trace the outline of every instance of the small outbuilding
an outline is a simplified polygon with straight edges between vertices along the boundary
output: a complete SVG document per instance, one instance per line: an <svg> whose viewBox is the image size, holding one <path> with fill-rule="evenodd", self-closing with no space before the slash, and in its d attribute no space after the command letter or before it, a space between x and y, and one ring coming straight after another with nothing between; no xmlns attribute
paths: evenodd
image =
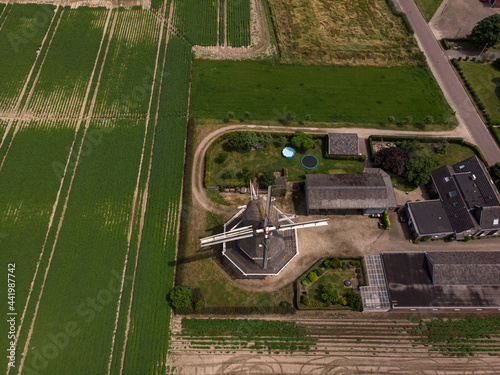
<svg viewBox="0 0 500 375"><path fill-rule="evenodd" d="M354 133L328 133L328 155L359 155L358 135Z"/></svg>
<svg viewBox="0 0 500 375"><path fill-rule="evenodd" d="M384 213L385 210L392 210L397 207L396 199L391 179L389 175L381 169L377 168L366 168L366 173L358 174L310 174L306 175L305 191L307 215L312 214L342 214L357 213L361 210L364 215Z"/></svg>

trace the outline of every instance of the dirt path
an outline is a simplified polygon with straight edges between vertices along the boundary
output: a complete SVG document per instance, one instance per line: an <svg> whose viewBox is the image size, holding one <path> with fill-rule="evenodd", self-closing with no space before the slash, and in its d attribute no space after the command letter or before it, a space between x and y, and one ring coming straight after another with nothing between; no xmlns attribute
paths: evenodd
<svg viewBox="0 0 500 375"><path fill-rule="evenodd" d="M82 150L86 134L92 113L89 110L89 120L87 121L78 152L64 203L56 232L54 241L45 272L40 291L26 341L21 357L19 365L19 373L22 373L23 368L37 315L44 289L45 284L57 243L59 233L61 229L75 176ZM97 68L99 57L103 46L112 12L112 10L110 10L106 21L98 53L96 57L92 73L88 83L85 97L81 107L80 115L81 119L77 125L75 133L75 138L67 159L66 168L67 168L73 153L73 147L75 143L79 128L82 124L86 106L92 85L94 75ZM62 188L66 175L66 169L61 182L60 189ZM59 191L53 213L53 215L57 207L60 191ZM52 217L49 226L49 231L52 224ZM21 323L18 330L21 331ZM44 251L46 243L45 243L42 252ZM10 367L8 368L7 374L9 373ZM25 103L25 108L29 104ZM104 65L104 59L102 63ZM100 72L102 74L102 68ZM98 88L96 87L96 92Z"/></svg>
<svg viewBox="0 0 500 375"><path fill-rule="evenodd" d="M225 26L224 30L225 36L224 46L194 46L193 50L197 58L201 58L217 60L221 60L225 59L232 60L237 60L254 58L264 56L271 56L276 53L275 48L271 43L269 27L264 6L260 0L250 0L251 24L251 44L247 47L232 47L228 45L227 30L227 0L223 0L225 1L224 18Z"/></svg>
<svg viewBox="0 0 500 375"><path fill-rule="evenodd" d="M154 121L153 133L147 177L145 187L140 204L141 211L137 247L130 297L127 313L126 327L120 367L120 374L124 373L123 372L126 350L131 323L131 316L136 275L143 229L145 218L149 185L150 180L153 156L156 127L158 123L159 113L159 106L166 62L166 56L174 10L174 0L172 0L170 6L169 17L167 23L167 32L165 42L166 47L164 52L159 87L158 99ZM162 22L162 26L160 34L153 82L148 111L148 120L146 124L146 130L144 139L140 165L134 199L134 211L131 219L128 242L126 263L128 263L128 254L129 250L133 225L135 221L135 208L137 205L137 201L139 190L140 179L143 162L148 128L154 92L154 88L158 71L158 64L164 27ZM117 316L113 338L113 346L115 338L120 307L118 306ZM111 354L108 367L108 375L111 370L112 352ZM122 281L122 288L125 276L126 265L125 263ZM120 301L121 299L123 287L120 293Z"/></svg>

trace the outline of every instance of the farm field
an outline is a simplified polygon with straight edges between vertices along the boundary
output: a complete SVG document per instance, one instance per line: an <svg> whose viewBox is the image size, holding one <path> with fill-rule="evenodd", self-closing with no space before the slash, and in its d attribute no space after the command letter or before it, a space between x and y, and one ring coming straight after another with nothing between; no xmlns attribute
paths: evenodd
<svg viewBox="0 0 500 375"><path fill-rule="evenodd" d="M315 316L297 314L293 317L280 319L280 323L275 321L276 317L266 316L268 325L289 322L306 331L305 339L315 342L307 351L298 347L293 350L273 349L266 348L266 343L273 342L269 336L260 340L256 337L255 344L261 347L255 348L253 340L246 345L244 340L239 341L238 337L224 338L201 333L190 335L191 331L187 329L187 322L178 317L173 319L173 331L172 354L169 358L170 365L176 367L177 371L194 373L203 370L207 374L216 374L226 371L230 368L232 372L244 372L251 368L266 368L268 373L314 373L327 372L371 374L433 372L437 365L441 371L482 371L492 374L499 371L500 367L496 356L498 352L493 349L483 352L477 351L467 358L450 357L425 341L420 341L421 336L415 332L421 328L418 320L409 321L407 315L371 316L370 320L351 313L321 314ZM240 320L238 326L244 329L250 328L255 324ZM273 339L279 342L287 339L285 334ZM495 344L497 338L493 338L486 345ZM229 328L220 328L219 332L225 332Z"/></svg>
<svg viewBox="0 0 500 375"><path fill-rule="evenodd" d="M166 371L164 362L169 342L169 309L165 296L172 287L184 159L191 57L191 45L171 34L165 20L141 9L67 8L51 8L54 21L42 33L47 36L45 43L30 40L31 50L20 56L18 87L28 87L22 95L19 88L11 101L23 103L14 112L1 111L0 137L11 124L9 133L0 147L0 185L2 226L0 242L10 250L2 252L2 275L7 279L7 263L16 263L16 300L18 345L16 351L16 367L6 373L31 372L56 374L85 373L119 373L142 374ZM33 23L40 9L33 6L27 16ZM9 92L10 82L0 79L0 92ZM69 339L54 350L53 342L62 335ZM18 119L36 115L40 120L23 123ZM7 356L0 358L0 366L7 370ZM7 336L0 340L7 349ZM0 29L0 44L6 37ZM35 61L37 48L41 48L39 58ZM0 308L6 316L7 306Z"/></svg>
<svg viewBox="0 0 500 375"><path fill-rule="evenodd" d="M0 49L4 52L0 54L0 82L2 82L0 94L0 111L9 111L14 109L15 105L32 65L37 57L37 50L41 45L50 23L53 16L55 7L51 5L19 4L14 4L7 7L4 15L0 16L0 26L5 18L5 22L0 30ZM5 6L0 3L0 14Z"/></svg>
<svg viewBox="0 0 500 375"><path fill-rule="evenodd" d="M340 65L384 66L409 65L415 65L421 60L420 53L415 39L407 30L401 18L392 14L385 0L368 1L364 0L357 0L348 2L337 0L327 2L318 0L301 1L269 0L274 24L277 31L278 44L281 52L282 62L293 64Z"/></svg>
<svg viewBox="0 0 500 375"><path fill-rule="evenodd" d="M460 61L459 64L466 78L483 103L486 111L489 114L491 123L496 124L500 124L500 113L498 110L500 107L500 72L494 68L489 64L482 64L474 62L470 62Z"/></svg>
<svg viewBox="0 0 500 375"><path fill-rule="evenodd" d="M222 119L227 118L229 112L234 112L235 118L244 118L244 112L249 111L249 120L280 120L288 112L295 114L295 121L305 120L306 115L310 115L310 120L316 122L387 123L389 116L395 116L395 123L404 123L406 116L412 116L414 126L401 125L402 129L422 129L421 125L427 116L432 116L436 125L433 130L451 128L452 124L442 125L450 119L451 110L430 71L425 69L409 67L378 68L304 66L274 65L258 62L245 61L241 62L196 60L193 69L193 82L191 102L191 114L197 118L209 118Z"/></svg>
<svg viewBox="0 0 500 375"><path fill-rule="evenodd" d="M227 18L228 40L229 45L234 47L249 46L251 41L250 36L250 0L227 0Z"/></svg>
<svg viewBox="0 0 500 375"><path fill-rule="evenodd" d="M212 46L217 45L218 11L218 0L181 0L176 3L175 9L176 19L175 25L182 33L188 42L193 45Z"/></svg>
<svg viewBox="0 0 500 375"><path fill-rule="evenodd" d="M305 151L297 150L295 156L291 159L282 158L281 152L284 146L279 143L279 139L274 138L272 142L266 146L265 150L250 150L246 152L230 151L226 151L227 147L226 142L221 142L211 147L208 157L209 161L210 182L209 186L224 186L232 182L244 182L244 178L241 173L243 167L251 166L258 172L262 172L268 170L275 170L284 168L288 168L288 181L304 181L306 173L310 172L303 167L300 163L301 158L305 155L310 154L316 156L319 161L318 167L314 169L314 173L362 173L364 169L364 162L349 160L332 160L323 158L323 149L322 140L316 140L320 145L316 144L314 148ZM225 171L230 169L236 171L236 175L231 179L224 178ZM222 163L217 160L221 152L228 152L228 158ZM291 146L289 140L285 146Z"/></svg>

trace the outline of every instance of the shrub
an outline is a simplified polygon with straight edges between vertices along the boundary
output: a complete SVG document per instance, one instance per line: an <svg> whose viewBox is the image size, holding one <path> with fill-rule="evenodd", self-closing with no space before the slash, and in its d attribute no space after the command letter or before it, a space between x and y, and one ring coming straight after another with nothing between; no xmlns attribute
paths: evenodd
<svg viewBox="0 0 500 375"><path fill-rule="evenodd" d="M252 131L243 131L241 132L234 132L229 134L227 142L228 147L232 150L248 150L255 146L258 141L259 141L258 137L256 133Z"/></svg>
<svg viewBox="0 0 500 375"><path fill-rule="evenodd" d="M285 146L287 142L287 138L283 136L280 136L279 139L280 144L283 148Z"/></svg>
<svg viewBox="0 0 500 375"><path fill-rule="evenodd" d="M322 276L324 272L322 269L318 269L316 272L318 276Z"/></svg>
<svg viewBox="0 0 500 375"><path fill-rule="evenodd" d="M304 132L300 131L296 131L293 136L291 140L291 142L292 146L296 148L304 151L309 149L313 147L314 146L314 142L311 135L309 134L305 134Z"/></svg>
<svg viewBox="0 0 500 375"><path fill-rule="evenodd" d="M189 287L184 285L180 285L175 287L169 294L169 298L174 308L183 308L191 305L191 300L193 292Z"/></svg>
<svg viewBox="0 0 500 375"><path fill-rule="evenodd" d="M229 119L233 119L234 117L234 112L230 111L227 113L227 118Z"/></svg>
<svg viewBox="0 0 500 375"><path fill-rule="evenodd" d="M309 306L310 302L309 297L307 295L303 295L301 298L301 303L306 306Z"/></svg>
<svg viewBox="0 0 500 375"><path fill-rule="evenodd" d="M275 181L276 179L273 172L269 170L264 172L263 172L259 179L259 184L264 188L266 188L275 184Z"/></svg>
<svg viewBox="0 0 500 375"><path fill-rule="evenodd" d="M216 159L216 162L220 164L224 163L224 161L226 161L229 155L228 152L227 152L224 151L219 153Z"/></svg>
<svg viewBox="0 0 500 375"><path fill-rule="evenodd" d="M353 261L355 260L351 261L350 262L350 263L353 267L357 267L361 264L357 261Z"/></svg>
<svg viewBox="0 0 500 375"><path fill-rule="evenodd" d="M195 304L194 309L196 312L200 312L203 309L204 305L204 300L202 299L198 299Z"/></svg>
<svg viewBox="0 0 500 375"><path fill-rule="evenodd" d="M321 298L324 302L326 302L334 304L338 304L341 302L338 293L333 284L329 283L328 283L322 287Z"/></svg>
<svg viewBox="0 0 500 375"><path fill-rule="evenodd" d="M391 225L387 211L384 211L382 218L382 221L384 226L386 230L389 230Z"/></svg>
<svg viewBox="0 0 500 375"><path fill-rule="evenodd" d="M245 118L249 118L250 114L248 111L245 111L244 114Z"/></svg>
<svg viewBox="0 0 500 375"><path fill-rule="evenodd" d="M308 278L311 282L315 282L318 278L317 274L315 272L311 272L310 274L309 272Z"/></svg>
<svg viewBox="0 0 500 375"><path fill-rule="evenodd" d="M310 283L309 279L307 278L306 278L302 280L301 284L305 287L307 287Z"/></svg>
<svg viewBox="0 0 500 375"><path fill-rule="evenodd" d="M344 296L347 300L347 305L353 309L355 310L362 311L363 308L361 296L353 291L352 290L348 290L345 294Z"/></svg>
<svg viewBox="0 0 500 375"><path fill-rule="evenodd" d="M325 260L323 264L326 269L332 268L331 267L331 262L328 258L327 260Z"/></svg>
<svg viewBox="0 0 500 375"><path fill-rule="evenodd" d="M393 116L389 116L388 118L388 122L391 123L393 123L395 121L395 117Z"/></svg>
<svg viewBox="0 0 500 375"><path fill-rule="evenodd" d="M339 259L336 257L335 257L331 259L331 267L335 269L335 268L339 268L341 267L341 263Z"/></svg>

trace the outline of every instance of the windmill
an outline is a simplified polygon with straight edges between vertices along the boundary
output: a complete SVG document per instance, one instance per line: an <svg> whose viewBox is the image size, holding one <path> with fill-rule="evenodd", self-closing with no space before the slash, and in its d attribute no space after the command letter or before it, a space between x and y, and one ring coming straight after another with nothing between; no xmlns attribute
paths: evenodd
<svg viewBox="0 0 500 375"><path fill-rule="evenodd" d="M298 252L296 237L296 229L328 225L328 219L310 221L299 223L293 223L288 216L284 214L271 204L272 187L268 187L267 199L264 205L261 199L253 199L236 215L226 224L224 233L202 238L201 247L223 244L223 254L245 275L276 275Z"/></svg>

